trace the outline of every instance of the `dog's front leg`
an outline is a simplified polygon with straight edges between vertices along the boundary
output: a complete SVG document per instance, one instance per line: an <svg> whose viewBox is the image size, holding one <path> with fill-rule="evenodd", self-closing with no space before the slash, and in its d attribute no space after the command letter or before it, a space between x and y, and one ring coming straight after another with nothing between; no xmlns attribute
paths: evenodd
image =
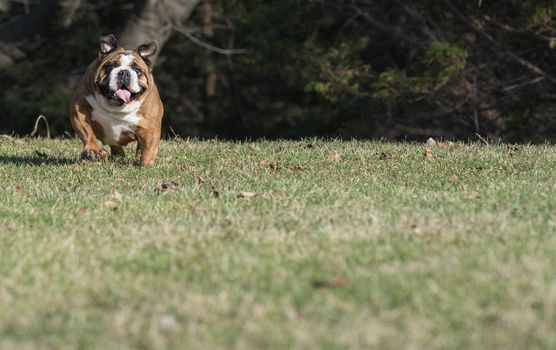
<svg viewBox="0 0 556 350"><path fill-rule="evenodd" d="M108 152L100 147L97 143L97 138L94 132L88 115L86 113L89 111L81 111L76 105L72 103L72 107L70 110L70 119L76 133L79 138L83 143L84 147L81 156L83 160L100 160L105 158L108 156Z"/></svg>

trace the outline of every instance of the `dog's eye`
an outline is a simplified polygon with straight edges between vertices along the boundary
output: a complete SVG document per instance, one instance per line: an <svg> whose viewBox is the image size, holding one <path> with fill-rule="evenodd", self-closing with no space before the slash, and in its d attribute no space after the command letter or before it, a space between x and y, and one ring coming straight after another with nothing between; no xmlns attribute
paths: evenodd
<svg viewBox="0 0 556 350"><path fill-rule="evenodd" d="M142 74L142 72L140 68L136 67L134 67L134 70L138 76Z"/></svg>
<svg viewBox="0 0 556 350"><path fill-rule="evenodd" d="M116 67L116 64L114 62L110 62L105 65L105 69L108 71L110 71Z"/></svg>

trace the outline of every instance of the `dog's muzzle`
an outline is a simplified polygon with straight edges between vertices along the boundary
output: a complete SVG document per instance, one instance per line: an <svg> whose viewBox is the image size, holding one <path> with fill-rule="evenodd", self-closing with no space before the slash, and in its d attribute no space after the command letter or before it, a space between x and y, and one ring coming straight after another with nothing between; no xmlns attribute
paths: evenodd
<svg viewBox="0 0 556 350"><path fill-rule="evenodd" d="M129 71L125 69L119 72L118 71L118 75L117 79L119 87L124 86L129 86L131 83L131 75Z"/></svg>

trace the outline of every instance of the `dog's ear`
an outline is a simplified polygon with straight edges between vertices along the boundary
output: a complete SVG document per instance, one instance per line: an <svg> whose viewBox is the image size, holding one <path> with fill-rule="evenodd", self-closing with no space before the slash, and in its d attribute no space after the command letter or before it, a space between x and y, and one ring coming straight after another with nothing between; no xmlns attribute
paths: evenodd
<svg viewBox="0 0 556 350"><path fill-rule="evenodd" d="M149 59L155 55L158 51L159 49L159 45L158 41L154 40L147 43L141 45L135 50L145 61L149 62Z"/></svg>
<svg viewBox="0 0 556 350"><path fill-rule="evenodd" d="M110 34L109 35L103 36L100 37L100 50L101 54L106 54L111 52L118 47L118 43L114 35Z"/></svg>

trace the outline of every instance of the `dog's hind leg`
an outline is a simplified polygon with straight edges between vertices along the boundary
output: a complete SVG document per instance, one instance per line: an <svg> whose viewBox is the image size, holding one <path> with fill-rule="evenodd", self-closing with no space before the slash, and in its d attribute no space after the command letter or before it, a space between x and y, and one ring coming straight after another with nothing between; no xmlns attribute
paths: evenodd
<svg viewBox="0 0 556 350"><path fill-rule="evenodd" d="M149 166L153 165L157 156L160 140L160 131L156 131L152 134L150 134L139 131L137 141L137 148L136 159L141 166Z"/></svg>

